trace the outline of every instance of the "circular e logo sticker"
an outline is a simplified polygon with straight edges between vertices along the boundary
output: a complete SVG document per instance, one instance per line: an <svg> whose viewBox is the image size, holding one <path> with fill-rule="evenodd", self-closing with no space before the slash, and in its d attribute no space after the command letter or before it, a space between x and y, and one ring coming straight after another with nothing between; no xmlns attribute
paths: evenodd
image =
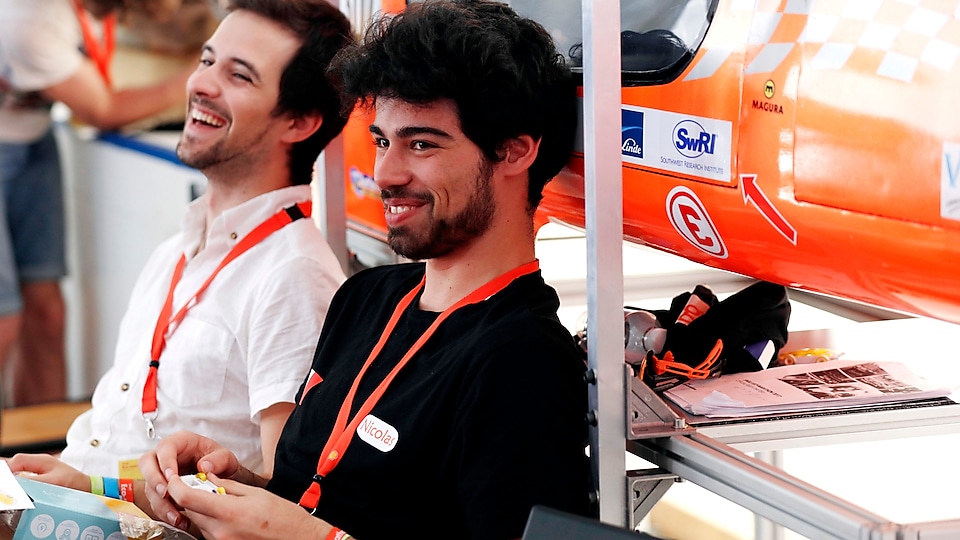
<svg viewBox="0 0 960 540"><path fill-rule="evenodd" d="M712 256L723 259L727 258L728 252L717 230L702 203L693 191L683 186L677 186L669 192L666 202L666 209L670 222L678 233L694 246Z"/></svg>

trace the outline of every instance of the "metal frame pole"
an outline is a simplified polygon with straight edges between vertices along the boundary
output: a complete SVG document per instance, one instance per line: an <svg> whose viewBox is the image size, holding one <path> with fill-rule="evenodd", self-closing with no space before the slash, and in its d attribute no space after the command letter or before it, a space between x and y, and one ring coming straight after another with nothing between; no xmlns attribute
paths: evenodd
<svg viewBox="0 0 960 540"><path fill-rule="evenodd" d="M349 276L350 270L349 252L346 241L345 176L345 148L342 134L333 139L319 156L316 164L314 192L314 222L319 226L334 254L338 259L344 272Z"/></svg>
<svg viewBox="0 0 960 540"><path fill-rule="evenodd" d="M627 481L625 472L626 394L623 370L622 170L620 147L620 54L619 31L610 31L620 28L620 0L583 0L584 92L583 97L588 308L590 335L588 366L595 382L589 386L591 413L595 423L590 432L591 456L595 485L599 499L601 521L626 528L629 519L624 495Z"/></svg>

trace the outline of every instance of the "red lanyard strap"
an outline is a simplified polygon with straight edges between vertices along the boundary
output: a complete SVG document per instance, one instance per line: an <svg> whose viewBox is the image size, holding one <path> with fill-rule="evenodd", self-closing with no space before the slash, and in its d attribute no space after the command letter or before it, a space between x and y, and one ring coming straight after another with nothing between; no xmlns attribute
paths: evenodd
<svg viewBox="0 0 960 540"><path fill-rule="evenodd" d="M182 276L186 260L185 255L181 255L173 274L167 295L156 324L151 347L151 359L142 397L142 413L147 423L148 436L154 439L155 433L152 422L156 417L157 405L157 373L160 363L160 357L166 346L166 340L182 322L190 308L197 304L201 296L221 270L238 257L270 235L288 224L311 215L312 205L311 201L304 201L279 211L252 230L232 248L208 278L172 318L174 291Z"/></svg>
<svg viewBox="0 0 960 540"><path fill-rule="evenodd" d="M87 54L96 65L107 86L112 87L110 67L115 48L115 31L117 18L115 13L111 13L103 19L103 30L102 43L96 39L90 22L81 0L74 0L73 4L80 24L84 42L84 48Z"/></svg>
<svg viewBox="0 0 960 540"><path fill-rule="evenodd" d="M416 287L406 294L397 305L379 339L360 370L339 410L333 429L320 455L316 471L311 484L301 497L299 504L312 512L317 508L320 496L320 480L336 467L353 438L358 425L371 411L399 372L429 339L444 320L457 310L465 306L483 301L498 293L517 278L539 270L539 260L534 260L501 275L488 282L443 311L417 340L366 400L348 424L347 419L361 381L368 368L379 355L403 313L424 286L425 276Z"/></svg>

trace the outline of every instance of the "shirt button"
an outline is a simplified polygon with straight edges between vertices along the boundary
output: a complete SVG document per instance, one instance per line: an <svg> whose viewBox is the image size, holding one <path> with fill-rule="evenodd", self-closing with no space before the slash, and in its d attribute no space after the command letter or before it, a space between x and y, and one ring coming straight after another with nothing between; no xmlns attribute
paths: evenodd
<svg viewBox="0 0 960 540"><path fill-rule="evenodd" d="M129 384L127 383L123 383L120 388L121 390L121 391L125 392L129 390Z"/></svg>
<svg viewBox="0 0 960 540"><path fill-rule="evenodd" d="M236 240L238 236L237 233L234 232L230 234L230 238L233 240Z"/></svg>
<svg viewBox="0 0 960 540"><path fill-rule="evenodd" d="M100 443L100 441L96 439L94 439L90 441L90 445L93 447L98 447Z"/></svg>

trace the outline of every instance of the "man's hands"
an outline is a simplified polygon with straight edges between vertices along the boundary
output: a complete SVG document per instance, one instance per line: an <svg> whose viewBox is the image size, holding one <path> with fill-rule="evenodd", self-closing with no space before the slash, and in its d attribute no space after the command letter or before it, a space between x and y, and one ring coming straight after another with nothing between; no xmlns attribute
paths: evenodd
<svg viewBox="0 0 960 540"><path fill-rule="evenodd" d="M198 472L213 473L222 478L234 478L260 485L255 474L241 468L235 455L211 439L190 432L182 431L160 440L155 450L144 454L139 461L139 467L145 482L144 493L155 516L175 526L186 529L188 525L177 504L167 494L168 481L172 478L179 482L179 475Z"/></svg>
<svg viewBox="0 0 960 540"><path fill-rule="evenodd" d="M18 454L6 461L14 474L21 473L32 473L37 474L30 479L82 491L89 492L91 488L90 477L64 463L57 458L46 454Z"/></svg>
<svg viewBox="0 0 960 540"><path fill-rule="evenodd" d="M323 538L331 527L321 520L311 516L298 505L265 491L266 480L241 467L234 454L211 439L189 432L180 432L160 440L155 451L145 454L138 463L145 480L145 494L151 505L154 515L179 528L187 529L193 526L201 531L204 537L212 540L220 538L258 540L300 538ZM180 475L204 471L212 482L226 490L226 494L212 493L190 487L180 479Z"/></svg>
<svg viewBox="0 0 960 540"><path fill-rule="evenodd" d="M226 494L216 494L190 487L175 476L168 478L167 489L168 496L182 509L181 514L200 530L204 538L210 539L253 540L276 540L296 538L324 538L331 528L327 523L310 515L298 505L259 488L209 475L209 480L225 489Z"/></svg>

